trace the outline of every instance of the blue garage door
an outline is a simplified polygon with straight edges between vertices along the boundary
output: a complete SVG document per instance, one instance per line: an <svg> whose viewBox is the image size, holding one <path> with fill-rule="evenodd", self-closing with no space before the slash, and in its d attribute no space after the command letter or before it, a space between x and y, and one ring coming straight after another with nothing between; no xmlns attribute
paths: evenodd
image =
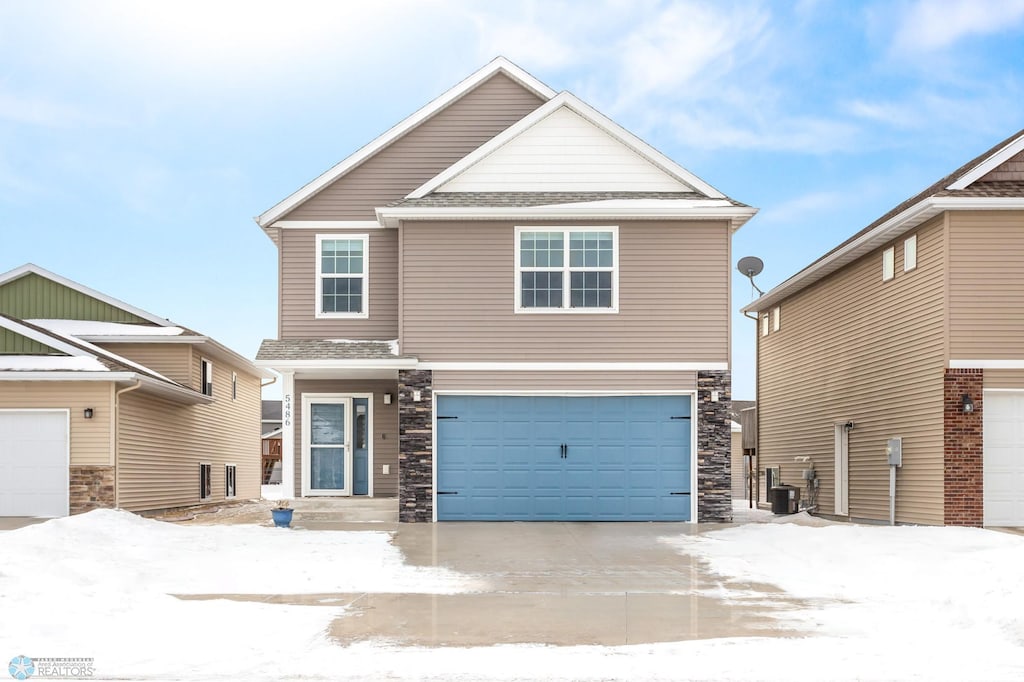
<svg viewBox="0 0 1024 682"><path fill-rule="evenodd" d="M558 396L454 396L437 396L437 500L439 520L596 520L615 521L690 520L691 434L691 405L689 396L562 397Z"/></svg>

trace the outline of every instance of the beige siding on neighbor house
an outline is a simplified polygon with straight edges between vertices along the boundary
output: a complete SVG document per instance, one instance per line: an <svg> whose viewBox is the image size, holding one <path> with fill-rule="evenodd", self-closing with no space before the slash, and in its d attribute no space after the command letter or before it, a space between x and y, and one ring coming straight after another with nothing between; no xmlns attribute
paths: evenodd
<svg viewBox="0 0 1024 682"><path fill-rule="evenodd" d="M111 420L112 416L112 382L102 381L57 382L43 381L24 382L4 381L0 383L0 409L70 409L70 465L112 466ZM84 408L91 408L95 411L92 419L84 419Z"/></svg>
<svg viewBox="0 0 1024 682"><path fill-rule="evenodd" d="M197 386L191 383L191 376L192 348L190 344L172 343L144 343L140 344L106 343L97 343L102 347L127 359L142 365L172 380L184 385Z"/></svg>
<svg viewBox="0 0 1024 682"><path fill-rule="evenodd" d="M392 229L354 230L290 230L284 230L281 251L281 280L279 290L280 338L329 338L390 340L398 338L398 232ZM367 274L369 281L369 318L327 318L319 319L315 317L319 303L316 298L316 234L365 234L369 233L369 266Z"/></svg>
<svg viewBox="0 0 1024 682"><path fill-rule="evenodd" d="M782 466L782 481L805 488L799 472L808 465L794 461L797 456L810 456L822 481L819 502L820 512L830 514L834 511L834 424L853 420L856 425L849 438L849 514L855 518L887 520L889 471L884 450L888 437L903 436L903 466L898 475L897 521L936 524L943 523L943 398L944 350L943 224L941 216L918 229L918 269L903 272L903 238L896 240L896 278L883 283L881 248L782 302L781 330L758 338L759 476L767 466Z"/></svg>
<svg viewBox="0 0 1024 682"><path fill-rule="evenodd" d="M294 388L294 446L295 496L302 496L302 478L308 474L302 468L303 426L303 394L309 393L320 394L373 394L371 411L372 429L370 436L372 444L372 492L374 497L395 497L398 492L399 419L397 382L385 380L296 380ZM384 392L393 395L393 404L385 405L383 401ZM383 471L383 465L389 465L390 473L385 475Z"/></svg>
<svg viewBox="0 0 1024 682"><path fill-rule="evenodd" d="M1024 269L1024 211L965 211L949 213L950 266L949 271L949 322L951 359L1024 359L1024 280L1019 275Z"/></svg>
<svg viewBox="0 0 1024 682"><path fill-rule="evenodd" d="M732 497L742 499L746 498L746 492L744 462L742 442L742 434L739 430L731 433L731 475Z"/></svg>
<svg viewBox="0 0 1024 682"><path fill-rule="evenodd" d="M401 198L538 107L542 100L506 76L498 73L372 157L284 216L282 220L375 220L375 209Z"/></svg>
<svg viewBox="0 0 1024 682"><path fill-rule="evenodd" d="M225 464L236 465L236 499L258 498L260 494L260 420L261 400L260 378L214 358L213 394L216 401L208 405L181 405L154 398L138 391L127 392L120 397L119 420L119 448L117 485L119 506L134 511L158 509L225 500ZM199 499L200 463L211 463L212 496L206 500ZM197 348L191 363L191 386L198 387L201 352ZM239 394L234 401L231 396L231 372L237 372Z"/></svg>
<svg viewBox="0 0 1024 682"><path fill-rule="evenodd" d="M530 372L506 371L461 371L439 370L432 373L433 387L435 391L476 391L499 392L532 391L630 391L696 391L696 372L632 372L618 371L584 372L580 371Z"/></svg>
<svg viewBox="0 0 1024 682"><path fill-rule="evenodd" d="M619 223L619 313L514 313L515 276L514 247L515 226L609 226L613 221L567 222L547 221L542 223L482 222L407 222L399 229L403 255L401 352L418 356L421 361L552 361L728 362L729 292L729 230L726 222L639 221Z"/></svg>

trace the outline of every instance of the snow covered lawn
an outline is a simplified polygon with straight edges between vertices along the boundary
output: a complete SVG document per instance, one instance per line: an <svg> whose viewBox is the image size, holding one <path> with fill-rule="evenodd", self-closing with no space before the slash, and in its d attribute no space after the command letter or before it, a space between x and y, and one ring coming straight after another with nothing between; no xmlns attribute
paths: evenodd
<svg viewBox="0 0 1024 682"><path fill-rule="evenodd" d="M802 638L735 638L620 647L501 646L459 649L402 648L383 642L342 647L326 638L327 626L345 611L334 602L308 607L226 600L184 601L171 595L220 593L297 594L372 592L451 593L488 589L482 577L406 565L386 532L292 531L256 526L176 526L113 511L97 511L0 534L0 656L94 657L98 679L465 679L719 679L1024 680L1024 537L979 530L926 528L807 527L793 524L761 523L661 539L677 551L701 557L723 581L710 592L722 599L751 599L750 582L771 583L808 602L805 609L784 612L788 625L813 634Z"/></svg>

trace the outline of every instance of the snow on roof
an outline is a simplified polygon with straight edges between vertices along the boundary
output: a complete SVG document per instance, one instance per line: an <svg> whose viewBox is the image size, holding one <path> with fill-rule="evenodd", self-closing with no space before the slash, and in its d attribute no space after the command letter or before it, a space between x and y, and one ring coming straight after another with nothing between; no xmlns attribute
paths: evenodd
<svg viewBox="0 0 1024 682"><path fill-rule="evenodd" d="M150 368L130 360L122 356L95 345L65 332L54 329L49 329L50 333L56 336L67 340L77 345L86 351L96 356L102 356L122 365L139 370L150 376L174 385L181 385Z"/></svg>
<svg viewBox="0 0 1024 682"><path fill-rule="evenodd" d="M145 325L82 320L44 319L30 319L26 321L51 331L76 336L178 336L184 332L184 328L173 326L164 327Z"/></svg>
<svg viewBox="0 0 1024 682"><path fill-rule="evenodd" d="M0 371L72 371L95 372L108 372L108 368L96 359L91 357L80 357L45 355L22 355L16 356L0 355Z"/></svg>

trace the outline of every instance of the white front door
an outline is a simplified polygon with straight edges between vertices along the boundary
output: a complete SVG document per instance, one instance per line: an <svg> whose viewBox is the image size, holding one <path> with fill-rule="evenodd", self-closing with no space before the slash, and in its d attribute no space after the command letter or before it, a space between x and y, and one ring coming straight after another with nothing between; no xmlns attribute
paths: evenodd
<svg viewBox="0 0 1024 682"><path fill-rule="evenodd" d="M984 526L1024 526L1024 391L1000 392L986 391L984 395L983 420L983 480Z"/></svg>
<svg viewBox="0 0 1024 682"><path fill-rule="evenodd" d="M69 514L69 445L68 428L69 414L67 410L0 410L0 516L60 517Z"/></svg>
<svg viewBox="0 0 1024 682"><path fill-rule="evenodd" d="M849 516L848 499L849 491L848 486L849 464L849 433L844 423L834 425L835 441L834 484L834 514L838 516Z"/></svg>
<svg viewBox="0 0 1024 682"><path fill-rule="evenodd" d="M352 399L348 397L327 397L303 396L303 482L302 487L303 495L352 495L352 468L351 445L352 421Z"/></svg>

